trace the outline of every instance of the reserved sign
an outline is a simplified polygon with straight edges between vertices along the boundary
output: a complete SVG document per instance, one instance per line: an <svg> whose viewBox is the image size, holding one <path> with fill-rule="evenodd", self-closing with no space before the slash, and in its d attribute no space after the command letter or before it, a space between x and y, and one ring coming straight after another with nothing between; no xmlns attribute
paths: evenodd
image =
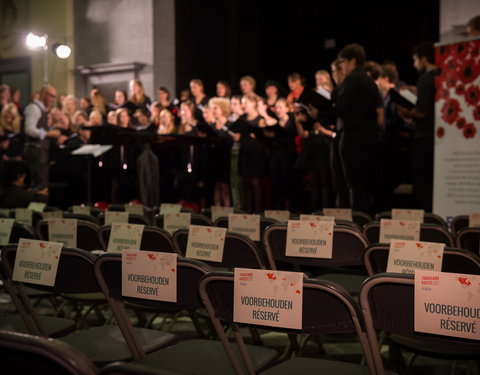
<svg viewBox="0 0 480 375"><path fill-rule="evenodd" d="M471 227L480 227L480 213L470 213L469 216L469 222L468 226Z"/></svg>
<svg viewBox="0 0 480 375"><path fill-rule="evenodd" d="M10 238L13 226L15 220L10 218L0 218L0 245L5 245L9 243Z"/></svg>
<svg viewBox="0 0 480 375"><path fill-rule="evenodd" d="M333 208L324 208L322 213L326 216L332 216L336 219L338 220L353 221L352 215L352 211L351 209Z"/></svg>
<svg viewBox="0 0 480 375"><path fill-rule="evenodd" d="M260 215L238 214L228 214L228 230L246 235L254 241L260 241Z"/></svg>
<svg viewBox="0 0 480 375"><path fill-rule="evenodd" d="M414 309L414 322L415 331L476 340L480 340L480 275L473 275L417 270L415 274Z"/></svg>
<svg viewBox="0 0 480 375"><path fill-rule="evenodd" d="M211 217L212 221L214 221L218 218L220 217L227 216L231 213L234 213L234 207L213 206L212 206L211 207Z"/></svg>
<svg viewBox="0 0 480 375"><path fill-rule="evenodd" d="M42 213L43 219L46 220L56 218L56 219L63 218L63 212L59 210L54 210L56 211L52 211L44 212Z"/></svg>
<svg viewBox="0 0 480 375"><path fill-rule="evenodd" d="M59 259L63 245L62 243L24 239L20 239L18 244L13 273L12 280L16 281L49 286L54 286L57 272Z"/></svg>
<svg viewBox="0 0 480 375"><path fill-rule="evenodd" d="M333 222L335 221L335 217L334 216L330 216L314 215L301 214L300 216L300 220L303 221L322 221Z"/></svg>
<svg viewBox="0 0 480 375"><path fill-rule="evenodd" d="M444 243L436 243L415 241L391 240L387 268L387 272L401 273L406 274L413 274L415 270L424 270L441 271L443 258L444 248Z"/></svg>
<svg viewBox="0 0 480 375"><path fill-rule="evenodd" d="M77 247L77 219L48 219L48 225L49 241L60 242L69 247Z"/></svg>
<svg viewBox="0 0 480 375"><path fill-rule="evenodd" d="M405 220L420 221L420 223L424 223L424 215L425 211L424 210L412 209L392 209L391 211L391 215L392 219L397 220Z"/></svg>
<svg viewBox="0 0 480 375"><path fill-rule="evenodd" d="M91 207L83 205L75 205L72 207L72 211L74 214L78 214L91 215Z"/></svg>
<svg viewBox="0 0 480 375"><path fill-rule="evenodd" d="M316 258L325 258L330 259L332 258L334 222L322 221L288 221L286 251L285 255L288 256Z"/></svg>
<svg viewBox="0 0 480 375"><path fill-rule="evenodd" d="M128 223L129 216L129 212L115 211L106 211L105 214L105 225L111 225L114 223Z"/></svg>
<svg viewBox="0 0 480 375"><path fill-rule="evenodd" d="M411 241L418 241L420 238L420 227L421 225L420 221L399 220L385 219L381 219L380 226L379 243L390 243L392 239L406 240Z"/></svg>
<svg viewBox="0 0 480 375"><path fill-rule="evenodd" d="M15 211L15 221L26 225L32 226L32 224L33 210L29 209L21 208L16 208Z"/></svg>
<svg viewBox="0 0 480 375"><path fill-rule="evenodd" d="M137 250L122 250L122 295L124 296L161 301L172 302L177 302L177 254L171 253L156 252Z"/></svg>
<svg viewBox="0 0 480 375"><path fill-rule="evenodd" d="M158 212L162 215L164 215L168 213L178 213L180 212L182 207L181 204L172 204L162 203L160 207L160 212Z"/></svg>
<svg viewBox="0 0 480 375"><path fill-rule="evenodd" d="M119 223L112 224L107 251L110 252L121 252L123 249L136 250L140 249L142 235L143 233L144 225Z"/></svg>
<svg viewBox="0 0 480 375"><path fill-rule="evenodd" d="M144 206L140 204L125 204L124 207L125 211L129 213L129 214L144 215Z"/></svg>
<svg viewBox="0 0 480 375"><path fill-rule="evenodd" d="M234 279L234 307L233 320L238 323L244 323L286 328L297 329L302 329L303 279L303 273L297 272L274 271L239 268L235 268Z"/></svg>
<svg viewBox="0 0 480 375"><path fill-rule="evenodd" d="M290 212L287 210L265 210L264 215L267 218L271 218L276 220L282 223L287 222L290 218Z"/></svg>
<svg viewBox="0 0 480 375"><path fill-rule="evenodd" d="M40 202L30 202L27 208L33 211L42 212L43 212L46 206L46 203Z"/></svg>
<svg viewBox="0 0 480 375"><path fill-rule="evenodd" d="M164 224L164 229L171 233L172 233L179 229L188 229L190 225L191 221L191 213L168 213L163 216Z"/></svg>
<svg viewBox="0 0 480 375"><path fill-rule="evenodd" d="M10 217L10 209L8 209L0 208L0 214L7 218Z"/></svg>
<svg viewBox="0 0 480 375"><path fill-rule="evenodd" d="M217 262L222 262L226 232L226 228L190 225L187 243L186 256L188 258Z"/></svg>

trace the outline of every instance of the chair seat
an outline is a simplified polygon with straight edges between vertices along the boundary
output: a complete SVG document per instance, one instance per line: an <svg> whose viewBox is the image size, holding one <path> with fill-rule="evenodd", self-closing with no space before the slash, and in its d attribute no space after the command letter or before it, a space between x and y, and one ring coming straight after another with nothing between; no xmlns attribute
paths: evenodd
<svg viewBox="0 0 480 375"><path fill-rule="evenodd" d="M166 348L140 359L134 362L160 368L163 370L178 372L191 372L197 375L236 375L220 341L206 340L188 340ZM277 358L277 351L268 348L246 345L254 367L257 372L265 368ZM243 364L242 360L236 345L232 345L239 361L239 363Z"/></svg>
<svg viewBox="0 0 480 375"><path fill-rule="evenodd" d="M132 355L118 326L108 326L95 327L61 338L60 340L77 348L89 357L95 364L100 365L116 361L127 361L132 360ZM135 328L135 331L145 352L150 353L171 344L176 340L176 336L170 333L155 330L140 328Z"/></svg>
<svg viewBox="0 0 480 375"><path fill-rule="evenodd" d="M267 370L261 373L263 375L281 375L283 374L288 375L313 374L320 373L324 374L355 375L370 374L367 367L352 363L334 361L314 358L293 358L293 359L286 361Z"/></svg>
<svg viewBox="0 0 480 375"><path fill-rule="evenodd" d="M392 334L389 337L391 341L408 350L423 353L426 355L439 358L453 358L478 359L480 356L480 346L477 341L472 341L468 344L469 340L465 340L465 344L461 345L457 343L450 343L440 339L436 342L429 341L428 345L427 347L421 337L417 339Z"/></svg>
<svg viewBox="0 0 480 375"><path fill-rule="evenodd" d="M57 338L58 337L64 336L72 332L76 329L76 322L69 319L45 316L40 316L39 318L41 323L49 337ZM11 331L30 334L23 320L19 314L11 314L11 315L0 316L0 330Z"/></svg>

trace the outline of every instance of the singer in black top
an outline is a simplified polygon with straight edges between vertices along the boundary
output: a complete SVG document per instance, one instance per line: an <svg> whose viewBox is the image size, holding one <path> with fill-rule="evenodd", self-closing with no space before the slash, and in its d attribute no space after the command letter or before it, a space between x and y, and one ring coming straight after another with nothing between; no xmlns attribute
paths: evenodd
<svg viewBox="0 0 480 375"><path fill-rule="evenodd" d="M352 209L371 213L377 165L376 158L378 143L377 116L377 107L379 100L379 93L374 81L362 70L366 59L363 47L357 44L350 44L341 50L339 56L343 61L343 67L346 77L339 88L336 105L337 113L343 124L343 130L340 141L340 152L342 164L350 196L350 204Z"/></svg>

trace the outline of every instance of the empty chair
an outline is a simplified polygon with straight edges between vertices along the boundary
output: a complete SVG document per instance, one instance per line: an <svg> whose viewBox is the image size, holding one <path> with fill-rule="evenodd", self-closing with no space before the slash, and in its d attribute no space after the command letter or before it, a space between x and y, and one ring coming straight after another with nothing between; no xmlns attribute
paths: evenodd
<svg viewBox="0 0 480 375"><path fill-rule="evenodd" d="M360 230L362 229L364 225L374 220L372 218L369 214L361 211L352 211L352 222L356 224ZM340 225L344 225L349 222L345 220L336 220L336 223ZM318 210L320 211L316 211L312 214L317 215L323 215L323 210Z"/></svg>
<svg viewBox="0 0 480 375"><path fill-rule="evenodd" d="M146 216L142 215L133 214L129 214L128 217L128 222L132 224L151 225L152 225L152 223L151 219ZM103 226L105 223L105 213L103 212L97 216L97 219L98 225Z"/></svg>
<svg viewBox="0 0 480 375"><path fill-rule="evenodd" d="M476 254L480 254L480 228L471 228L467 227L462 229L456 234L455 241L456 246L460 248L468 250Z"/></svg>
<svg viewBox="0 0 480 375"><path fill-rule="evenodd" d="M80 220L87 221L97 224L97 219L95 216L91 215L74 213L66 211L64 212L63 213L63 218L67 218L76 219Z"/></svg>
<svg viewBox="0 0 480 375"><path fill-rule="evenodd" d="M266 268L261 252L255 242L246 236L241 234L227 231L225 242L222 262L205 262L213 267L219 267L232 269L236 267L253 268ZM186 256L186 252L188 236L188 230L177 230L172 236L175 249L183 256Z"/></svg>
<svg viewBox="0 0 480 375"><path fill-rule="evenodd" d="M143 231L140 248L142 250L146 250L168 252L176 252L174 248L170 233L169 233L163 229L152 226L145 226ZM105 225L99 228L98 233L99 240L101 244L101 248L106 251L108 246L111 229L111 225Z"/></svg>
<svg viewBox="0 0 480 375"><path fill-rule="evenodd" d="M454 243L453 238L450 232L443 227L439 225L435 224L420 224L420 241L442 243L449 247L454 247ZM363 229L363 232L371 244L379 243L380 227L380 222L375 221L365 225Z"/></svg>
<svg viewBox="0 0 480 375"><path fill-rule="evenodd" d="M77 222L77 245L76 247L87 251L100 250L102 249L102 245L99 240L98 233L99 226L89 221L79 220ZM42 220L37 223L37 231L41 240L49 241L48 226L48 220Z"/></svg>
<svg viewBox="0 0 480 375"><path fill-rule="evenodd" d="M37 239L37 236L33 228L27 225L16 222L14 222L10 236L9 243L18 243L18 242L20 238L33 239Z"/></svg>
<svg viewBox="0 0 480 375"><path fill-rule="evenodd" d="M99 375L104 375L108 374L113 375L183 375L183 373L168 371L157 368L150 367L143 365L135 363L114 362L105 366L100 369Z"/></svg>
<svg viewBox="0 0 480 375"><path fill-rule="evenodd" d="M260 217L260 243L266 228L267 228L271 225L280 223L276 220L271 218ZM215 220L214 225L214 226L219 227L228 228L228 218L229 217L225 216L224 217L220 217Z"/></svg>
<svg viewBox="0 0 480 375"><path fill-rule="evenodd" d="M12 332L0 331L0 360L2 364L2 373L7 374L27 374L31 373L55 375L94 375L98 373L98 370L88 357L73 347L67 344L57 340Z"/></svg>
<svg viewBox="0 0 480 375"><path fill-rule="evenodd" d="M201 214L210 218L211 220L212 216L211 208L204 208L201 210ZM242 210L234 209L234 213L239 214L246 214L246 212Z"/></svg>
<svg viewBox="0 0 480 375"><path fill-rule="evenodd" d="M94 274L94 263L96 256L84 250L63 247L60 255L57 274L54 287L40 285L28 284L33 288L49 291L53 293L62 294L96 293L101 291ZM105 326L94 327L67 335L62 337L61 340L75 347L83 352L97 365L103 365L113 361L130 360L132 356L118 327L114 325L103 325ZM140 328L136 328L135 332L144 351L149 352L170 344L175 340L175 336L169 333ZM23 317L31 317L42 336L47 336L46 330L38 319L38 315L25 295L21 294L21 304L15 305ZM7 280L11 281L16 252L16 247L8 246L2 250L1 259L6 272ZM20 290L23 283L17 283Z"/></svg>
<svg viewBox="0 0 480 375"><path fill-rule="evenodd" d="M434 224L439 225L446 229L447 229L447 224L445 220L441 217L440 216L433 213L425 212L424 215L424 223L427 224ZM383 218L384 219L391 219L391 211L384 211L376 214L374 219L375 221L379 221Z"/></svg>
<svg viewBox="0 0 480 375"><path fill-rule="evenodd" d="M402 348L415 353L445 359L465 359L478 360L480 353L480 346L477 341L445 336L424 333L414 331L414 275L386 273L370 276L362 286L360 293L360 304L364 315L367 333L374 358L376 373L380 375L384 374L384 370L377 337L377 331L381 330L387 333L391 344L396 343Z"/></svg>
<svg viewBox="0 0 480 375"><path fill-rule="evenodd" d="M191 225L213 226L213 223L210 218L204 215L196 214L192 213L191 216ZM160 228L164 228L164 215L157 214L154 218L154 226L156 226Z"/></svg>
<svg viewBox="0 0 480 375"><path fill-rule="evenodd" d="M444 250L444 254L442 264L442 272L473 274L480 274L480 257L468 251L462 249L446 247ZM364 254L364 263L369 275L386 272L387 268L389 252L389 245L383 244L375 244L368 247Z"/></svg>
<svg viewBox="0 0 480 375"><path fill-rule="evenodd" d="M351 227L339 226L334 226L333 239L332 259L318 258L294 257L284 255L286 252L287 224L277 224L271 226L265 231L264 240L268 260L270 269L290 270L292 265L295 270L307 270L322 273L322 278L334 281L340 284L352 294L357 294L361 284L367 275L363 262L363 254L368 245L368 242L364 235ZM338 267L351 267L339 270ZM337 273L330 273L333 271L340 271Z"/></svg>
<svg viewBox="0 0 480 375"><path fill-rule="evenodd" d="M134 363L169 371L184 373L193 373L199 375L224 375L235 374L226 355L222 349L221 343L217 341L197 339L183 341L160 350L147 354L137 343L138 339L132 332L132 327L123 306L123 302L162 312L170 312L174 313L182 310L186 310L191 312L203 307L198 291L199 279L210 271L207 265L201 262L189 259L178 258L177 265L177 303L126 297L122 296L121 267L121 254L114 254L110 253L99 256L95 264L95 272L100 285L106 294L108 301L112 308L115 318L123 333L134 358ZM263 362L263 356L257 360ZM265 349L268 354L272 351Z"/></svg>
<svg viewBox="0 0 480 375"><path fill-rule="evenodd" d="M90 207L90 215L95 217L96 218L99 214L104 212L105 211L101 209L96 207ZM71 207L68 207L68 212L73 213L73 206L69 206Z"/></svg>
<svg viewBox="0 0 480 375"><path fill-rule="evenodd" d="M458 215L453 218L451 222L451 230L453 234L454 234L458 233L461 229L470 227L469 226L469 216L467 215Z"/></svg>
<svg viewBox="0 0 480 375"><path fill-rule="evenodd" d="M362 351L369 368L362 365L314 358L303 358L297 357L275 365L276 353L270 353L271 360L267 362L267 353L263 353L265 357L264 366L271 367L262 374L312 374L317 373L334 374L374 374L374 368L361 311L350 295L341 286L329 281L323 280L303 279L303 285L302 330L295 330L259 325L245 324L250 327L292 334L356 334L361 345ZM232 272L213 272L204 276L200 284L200 295L225 350L237 374L243 374L243 364L235 355L235 351L224 330L225 323L233 330L236 343L240 347L246 345L237 325L233 320L234 277ZM254 350L249 351L243 357L248 374L254 374L261 369L255 366L252 354ZM258 349L269 350L259 346Z"/></svg>

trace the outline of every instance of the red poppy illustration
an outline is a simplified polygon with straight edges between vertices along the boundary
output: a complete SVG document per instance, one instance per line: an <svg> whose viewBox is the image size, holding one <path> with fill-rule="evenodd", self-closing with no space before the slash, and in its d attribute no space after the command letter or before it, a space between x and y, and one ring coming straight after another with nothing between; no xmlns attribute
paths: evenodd
<svg viewBox="0 0 480 375"><path fill-rule="evenodd" d="M470 60L465 60L462 64L458 66L459 78L464 84L471 83L478 75L478 73L480 69L473 59L468 59Z"/></svg>
<svg viewBox="0 0 480 375"><path fill-rule="evenodd" d="M473 111L473 115L474 119L480 121L480 105L477 105L475 109Z"/></svg>
<svg viewBox="0 0 480 375"><path fill-rule="evenodd" d="M416 246L419 248L423 248L425 246L421 243L419 242L415 244L417 245Z"/></svg>
<svg viewBox="0 0 480 375"><path fill-rule="evenodd" d="M296 293L297 294L301 294L301 291L300 290L296 290L295 294Z"/></svg>
<svg viewBox="0 0 480 375"><path fill-rule="evenodd" d="M469 42L468 45L468 52L470 55L470 57L474 59L480 56L480 47L478 44L478 43L473 42Z"/></svg>
<svg viewBox="0 0 480 375"><path fill-rule="evenodd" d="M435 85L439 88L436 90L436 94L435 101L437 102L443 99L447 100L450 96L449 90L442 87L439 87L442 85L443 81L441 80Z"/></svg>
<svg viewBox="0 0 480 375"><path fill-rule="evenodd" d="M445 134L445 131L443 127L438 127L436 133L437 137L439 138L443 138Z"/></svg>
<svg viewBox="0 0 480 375"><path fill-rule="evenodd" d="M476 133L476 128L474 124L472 123L468 123L470 124L466 124L463 128L463 136L468 139L469 138L474 138Z"/></svg>
<svg viewBox="0 0 480 375"><path fill-rule="evenodd" d="M275 280L277 279L274 273L267 273L267 275L268 279Z"/></svg>
<svg viewBox="0 0 480 375"><path fill-rule="evenodd" d="M460 43L455 46L454 47L454 52L456 56L456 59L460 60L464 60L466 57L469 51L469 49L467 43Z"/></svg>
<svg viewBox="0 0 480 375"><path fill-rule="evenodd" d="M41 242L39 246L42 248L45 248L46 246L46 244L42 242L42 244Z"/></svg>
<svg viewBox="0 0 480 375"><path fill-rule="evenodd" d="M311 227L315 228L317 226L316 223L312 222L310 224Z"/></svg>
<svg viewBox="0 0 480 375"><path fill-rule="evenodd" d="M465 91L465 88L463 84L458 84L455 88L455 93L459 96L463 95Z"/></svg>
<svg viewBox="0 0 480 375"><path fill-rule="evenodd" d="M448 98L445 102L441 110L442 114L442 119L446 122L450 124L454 124L452 123L457 119L458 115L462 110L459 103L456 99Z"/></svg>
<svg viewBox="0 0 480 375"><path fill-rule="evenodd" d="M154 254L150 253L149 252L148 257L149 259L154 260L156 259L156 256Z"/></svg>
<svg viewBox="0 0 480 375"><path fill-rule="evenodd" d="M475 105L479 102L480 96L480 89L475 85L471 85L471 86L467 88L465 92L465 96L466 102L470 105Z"/></svg>
<svg viewBox="0 0 480 375"><path fill-rule="evenodd" d="M171 272L175 272L175 269L173 268L172 267Z"/></svg>
<svg viewBox="0 0 480 375"><path fill-rule="evenodd" d="M462 117L458 119L456 123L456 127L459 129L461 129L465 126L466 122L465 118Z"/></svg>
<svg viewBox="0 0 480 375"><path fill-rule="evenodd" d="M467 277L459 277L458 280L460 283L460 284L470 286L471 284L471 282L469 281Z"/></svg>

